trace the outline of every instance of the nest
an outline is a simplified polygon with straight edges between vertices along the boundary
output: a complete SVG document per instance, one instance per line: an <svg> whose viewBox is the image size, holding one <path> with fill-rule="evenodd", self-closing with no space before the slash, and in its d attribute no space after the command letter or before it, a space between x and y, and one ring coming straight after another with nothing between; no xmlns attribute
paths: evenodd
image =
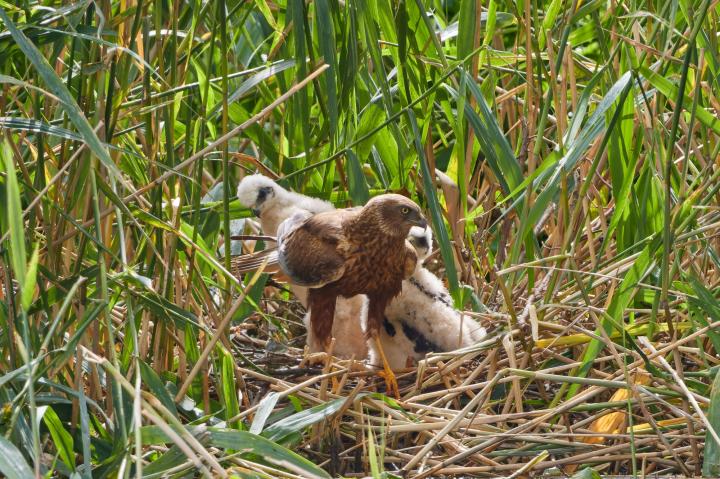
<svg viewBox="0 0 720 479"><path fill-rule="evenodd" d="M531 265L537 271L533 282L508 279L529 265L514 266L500 272L491 268L482 285L481 275L468 273L476 280L475 291L487 307L487 313L465 312L468 319L480 322L488 331L487 340L462 350L430 354L416 367L399 372L400 400L384 395L384 381L360 362L326 357L320 366L311 366L303 346L302 310L290 300L280 301L274 291L266 291L263 309L289 327L282 336L266 319L255 315L234 338L235 347L266 373L247 367L239 368L247 385L243 418L250 422L271 391L280 396L274 408L280 410L294 398L304 403L304 407L329 408L296 440L295 449L333 475L361 476L380 471L403 477L567 477L589 468L600 474L634 477L720 475L720 425L720 400L713 383L718 363L715 332L720 323L680 291L673 291L674 301L660 307L633 292L650 287L639 280L626 291L621 288L638 255L599 265L587 245L588 252L577 253L585 259L570 270L565 256L550 256ZM442 266L436 257L425 265L442 277Z"/></svg>
<svg viewBox="0 0 720 479"><path fill-rule="evenodd" d="M527 302L521 315L466 313L490 330L486 341L460 351L430 354L416 367L399 372L400 401L384 396L384 381L360 362L325 356L319 366L312 366L302 346L302 328L294 328L296 347L286 345L259 315L233 331L233 344L246 358L266 372L239 366L245 382L246 407L241 416L250 423L270 391L279 395L275 410L284 408L292 395L308 407L332 404L332 413L314 422L296 443L296 450L334 475L364 476L374 468L404 477L483 476L569 476L588 466L605 475L697 475L701 473L711 382L706 364L718 362L704 352L711 349L705 327L683 337L660 331L652 342L645 338L641 319L623 339L595 333L594 315L562 305L536 306ZM284 317L296 316L295 305L272 301L265 306ZM584 361L591 349L600 347L594 360ZM651 313L645 310L636 310L636 319Z"/></svg>

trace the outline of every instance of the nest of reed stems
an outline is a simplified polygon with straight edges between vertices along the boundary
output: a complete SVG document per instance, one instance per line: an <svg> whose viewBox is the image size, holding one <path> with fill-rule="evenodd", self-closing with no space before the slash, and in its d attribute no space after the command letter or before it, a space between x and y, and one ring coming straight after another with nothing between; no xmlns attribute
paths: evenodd
<svg viewBox="0 0 720 479"><path fill-rule="evenodd" d="M652 322L652 308L630 308L626 312L634 321L624 326L624 335L604 333L604 306L618 291L619 278L633 265L632 258L598 272L580 289L572 274L564 276L566 282L556 287L552 302L543 301L554 268L540 269L533 295L523 296L489 288L487 313L464 312L467 321L478 321L489 330L486 340L471 347L447 353L432 353L415 368L403 369L398 375L401 397L398 402L384 395L384 382L356 361L326 357L321 366L308 366L299 304L281 299L274 288L266 288L263 307L269 313L296 325L283 345L277 339L277 331L256 315L231 331L233 347L265 372L238 366L244 378L247 406L241 415L250 422L270 393L276 395L275 412L287 407L292 397L321 410L326 405L329 413L313 422L298 439L296 450L334 475L363 477L371 470L392 477L567 477L589 468L602 475L633 476L700 475L703 465L706 436L713 440L708 428L714 367L718 362L708 331L719 323L696 325L679 305L668 305L673 324ZM513 271L496 271L498 280ZM512 297L510 308L505 300Z"/></svg>

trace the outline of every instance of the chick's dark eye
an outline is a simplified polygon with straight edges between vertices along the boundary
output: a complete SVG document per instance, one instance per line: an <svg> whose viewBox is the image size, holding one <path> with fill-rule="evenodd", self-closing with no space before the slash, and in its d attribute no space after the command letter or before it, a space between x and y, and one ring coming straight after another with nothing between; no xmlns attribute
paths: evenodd
<svg viewBox="0 0 720 479"><path fill-rule="evenodd" d="M401 213L405 215L407 215L409 212L410 211L409 208L405 207L404 207L402 208L401 209Z"/></svg>
<svg viewBox="0 0 720 479"><path fill-rule="evenodd" d="M257 198L257 202L260 203L267 199L268 196L273 192L272 187L261 187L258 192Z"/></svg>

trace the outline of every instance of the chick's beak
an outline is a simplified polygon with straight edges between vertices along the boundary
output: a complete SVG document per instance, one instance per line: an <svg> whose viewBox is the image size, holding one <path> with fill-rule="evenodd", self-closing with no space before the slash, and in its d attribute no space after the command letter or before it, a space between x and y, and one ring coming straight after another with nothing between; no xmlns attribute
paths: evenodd
<svg viewBox="0 0 720 479"><path fill-rule="evenodd" d="M259 209L255 208L252 208L251 210L254 215L259 218L261 213Z"/></svg>

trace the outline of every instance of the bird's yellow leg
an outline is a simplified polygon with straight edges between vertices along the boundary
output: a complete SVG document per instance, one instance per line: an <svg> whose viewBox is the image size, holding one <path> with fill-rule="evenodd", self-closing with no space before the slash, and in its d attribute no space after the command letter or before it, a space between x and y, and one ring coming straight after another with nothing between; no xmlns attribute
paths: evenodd
<svg viewBox="0 0 720 479"><path fill-rule="evenodd" d="M378 373L378 375L384 378L386 383L388 393L392 394L398 401L400 398L399 390L396 377L389 365L389 364L384 353L380 339L377 333L373 333L373 338L383 364L383 371Z"/></svg>
<svg viewBox="0 0 720 479"><path fill-rule="evenodd" d="M326 349L328 356L327 360L323 373L329 373L332 368L332 357L334 349L336 342L336 338L332 337L330 341L329 345ZM338 393L339 391L339 382L336 376L331 377L331 388L333 392Z"/></svg>

